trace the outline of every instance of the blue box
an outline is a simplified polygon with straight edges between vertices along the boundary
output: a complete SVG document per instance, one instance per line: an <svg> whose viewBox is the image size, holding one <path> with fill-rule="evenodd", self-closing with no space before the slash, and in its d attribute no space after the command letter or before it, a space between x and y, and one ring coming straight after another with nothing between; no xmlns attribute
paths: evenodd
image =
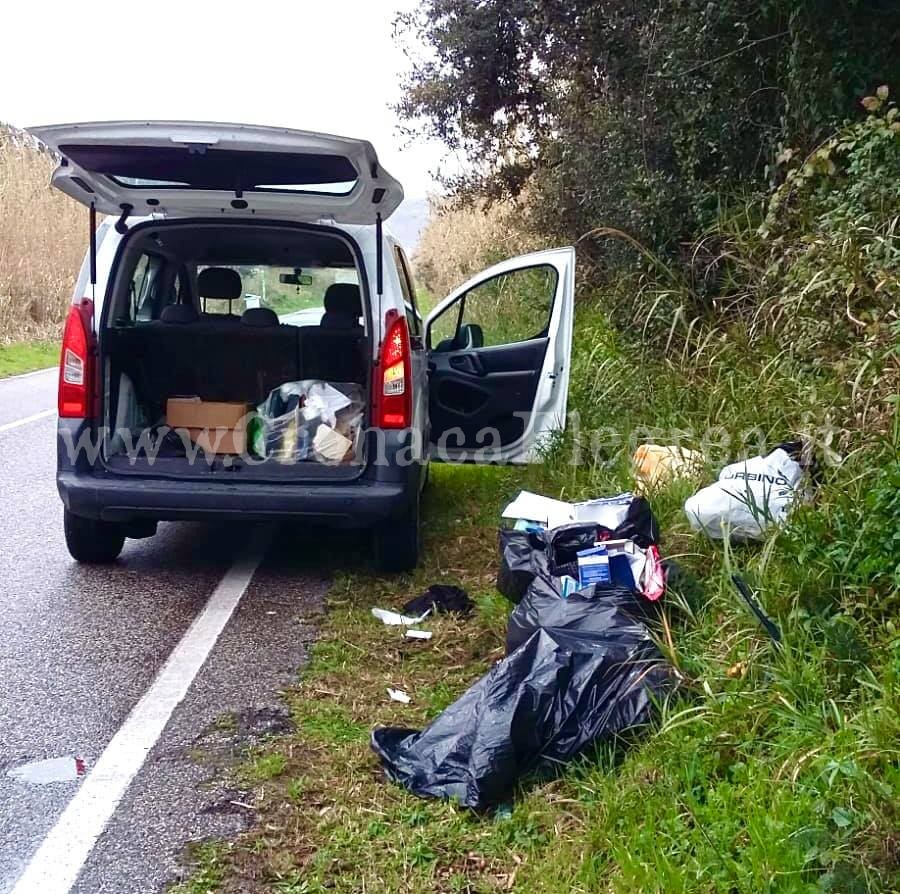
<svg viewBox="0 0 900 894"><path fill-rule="evenodd" d="M597 546L590 549L579 551L577 555L577 562L579 573L579 588L581 589L597 584L611 584L611 574L609 556L607 550L604 546Z"/></svg>

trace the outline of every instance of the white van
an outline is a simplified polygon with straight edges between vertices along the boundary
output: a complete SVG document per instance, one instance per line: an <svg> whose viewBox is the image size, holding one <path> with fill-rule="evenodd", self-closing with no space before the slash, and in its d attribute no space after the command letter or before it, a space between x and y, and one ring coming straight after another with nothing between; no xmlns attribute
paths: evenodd
<svg viewBox="0 0 900 894"><path fill-rule="evenodd" d="M159 520L304 518L313 524L374 528L377 564L384 570L413 568L418 558L420 497L429 458L473 462L527 462L537 457L543 439L564 427L573 319L574 249L564 247L502 262L469 280L424 315L403 249L383 225L404 198L401 185L383 169L368 141L271 127L183 122L111 122L35 127L31 132L61 157L51 183L88 207L85 235L92 234L65 328L59 380L58 487L65 506L65 531L70 553L81 562L109 562L119 555L126 537L151 536Z"/></svg>

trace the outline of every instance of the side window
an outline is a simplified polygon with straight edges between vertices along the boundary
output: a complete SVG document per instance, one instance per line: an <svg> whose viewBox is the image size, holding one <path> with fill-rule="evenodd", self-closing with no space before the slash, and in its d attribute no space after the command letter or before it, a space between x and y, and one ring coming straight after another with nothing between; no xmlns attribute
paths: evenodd
<svg viewBox="0 0 900 894"><path fill-rule="evenodd" d="M414 284L409 270L409 266L404 253L398 245L395 249L395 259L406 311L407 319L411 335L416 336L421 335L422 321L417 305Z"/></svg>
<svg viewBox="0 0 900 894"><path fill-rule="evenodd" d="M148 321L153 319L160 280L160 275L163 264L163 259L157 255L143 254L139 260L134 270L129 288L129 319L133 321Z"/></svg>
<svg viewBox="0 0 900 894"><path fill-rule="evenodd" d="M432 322L429 334L430 345L437 351L457 350L469 347L485 347L512 344L545 336L548 330L558 278L557 270L551 265L539 265L534 267L519 269L500 274L475 286L463 295Z"/></svg>

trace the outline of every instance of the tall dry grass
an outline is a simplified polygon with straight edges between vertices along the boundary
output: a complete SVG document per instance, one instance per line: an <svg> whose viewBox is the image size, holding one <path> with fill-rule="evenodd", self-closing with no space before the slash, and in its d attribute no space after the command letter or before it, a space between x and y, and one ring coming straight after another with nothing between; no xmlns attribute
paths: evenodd
<svg viewBox="0 0 900 894"><path fill-rule="evenodd" d="M51 156L31 146L20 134L0 126L0 343L9 343L26 339L54 338L58 335L87 243L87 213L78 203L51 189L48 182L55 163Z"/></svg>
<svg viewBox="0 0 900 894"><path fill-rule="evenodd" d="M527 198L520 201L460 206L441 199L431 199L430 218L421 236L414 260L417 278L435 298L443 297L468 278L495 262L546 246L545 242L530 231Z"/></svg>

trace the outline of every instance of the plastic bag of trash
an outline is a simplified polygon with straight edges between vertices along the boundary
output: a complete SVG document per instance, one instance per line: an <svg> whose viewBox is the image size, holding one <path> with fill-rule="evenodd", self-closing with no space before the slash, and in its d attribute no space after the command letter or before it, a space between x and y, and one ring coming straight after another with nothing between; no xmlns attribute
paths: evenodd
<svg viewBox="0 0 900 894"><path fill-rule="evenodd" d="M311 458L330 464L355 461L360 454L359 445L361 436L364 404L362 387L355 383L331 383L318 380L303 380L285 383L272 390L264 402L257 407L257 415L251 428L250 449L258 456L286 464L301 462Z"/></svg>
<svg viewBox="0 0 900 894"><path fill-rule="evenodd" d="M593 523L565 525L552 530L540 530L524 531L512 529L501 529L499 533L500 563L496 588L510 600L517 602L524 596L535 577L541 577L548 588L560 595L560 585L557 579L563 576L577 577L577 553L593 546L596 541L631 540L644 551L659 542L659 528L648 502L640 497L632 497L617 527L611 528ZM634 584L641 588L636 579Z"/></svg>
<svg viewBox="0 0 900 894"><path fill-rule="evenodd" d="M691 527L696 531L703 531L713 539L723 539L727 536L735 540L762 539L770 525L783 523L796 500L803 473L803 466L783 448L777 448L766 456L759 456L725 466L720 473L717 481L701 490L685 502L684 509Z"/></svg>
<svg viewBox="0 0 900 894"><path fill-rule="evenodd" d="M538 584L532 586L510 615L507 624L506 651L510 654L526 642L535 631L542 628L589 633L601 633L653 619L657 616L653 605L640 598L636 591L623 586L589 587L571 594L565 599L560 598L559 592L546 586L545 582L538 579Z"/></svg>
<svg viewBox="0 0 900 894"><path fill-rule="evenodd" d="M551 774L591 744L645 724L650 719L654 703L670 687L673 678L644 625L634 621L623 610L605 614L606 628L586 621L594 612L582 612L585 631L573 622L568 629L540 627L422 731L382 727L372 732L371 744L389 777L420 796L452 799L469 808L483 809L508 799L516 783L528 774Z"/></svg>
<svg viewBox="0 0 900 894"><path fill-rule="evenodd" d="M500 561L496 586L499 592L514 602L518 602L526 593L536 574L533 556L534 552L545 553L547 547L542 535L510 529L500 529L498 534Z"/></svg>

